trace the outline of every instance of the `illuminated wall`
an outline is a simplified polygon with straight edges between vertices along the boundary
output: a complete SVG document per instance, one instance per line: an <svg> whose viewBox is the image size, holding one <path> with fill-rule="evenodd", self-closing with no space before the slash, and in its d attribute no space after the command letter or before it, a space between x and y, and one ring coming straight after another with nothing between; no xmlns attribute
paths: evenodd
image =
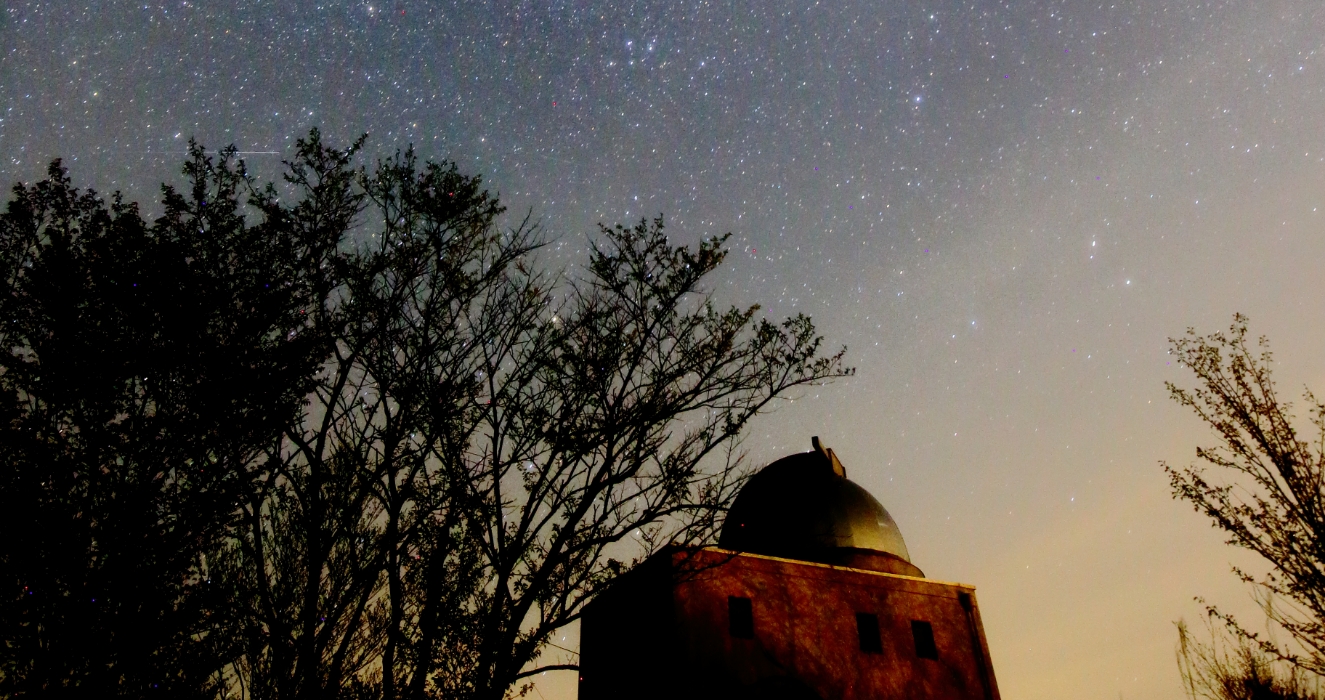
<svg viewBox="0 0 1325 700"><path fill-rule="evenodd" d="M999 697L973 587L912 577L709 548L663 551L624 578L588 608L582 622L580 699L706 697L847 700L910 698L993 700Z"/></svg>

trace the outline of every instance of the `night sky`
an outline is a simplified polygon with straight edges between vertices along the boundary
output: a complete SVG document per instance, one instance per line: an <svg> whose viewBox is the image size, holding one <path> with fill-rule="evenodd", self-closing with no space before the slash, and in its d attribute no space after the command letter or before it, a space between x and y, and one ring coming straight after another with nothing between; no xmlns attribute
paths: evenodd
<svg viewBox="0 0 1325 700"><path fill-rule="evenodd" d="M1224 329L1238 310L1274 342L1284 394L1325 387L1321 283L1325 256L1325 104L1325 6L1317 0L1222 2L977 1L445 2L438 0L179 2L8 1L0 21L0 183L39 180L49 159L64 156L76 184L124 193L155 212L160 181L176 182L187 139L239 147L260 179L275 179L296 138L315 126L342 145L365 131L373 158L414 143L422 156L454 160L498 191L515 216L530 210L559 242L549 259L574 261L595 225L661 214L678 242L731 231L732 256L711 287L724 303L761 303L770 316L810 313L832 345L846 344L858 376L803 394L754 426L744 444L755 464L808 448L818 434L898 521L916 564L932 578L975 584L1004 698L1180 698L1173 620L1201 616L1196 594L1239 612L1253 609L1228 565L1257 563L1227 547L1203 518L1171 499L1159 459L1185 465L1209 434L1167 398L1163 381L1191 382L1166 354L1167 336ZM543 678L534 698L573 698L573 673Z"/></svg>

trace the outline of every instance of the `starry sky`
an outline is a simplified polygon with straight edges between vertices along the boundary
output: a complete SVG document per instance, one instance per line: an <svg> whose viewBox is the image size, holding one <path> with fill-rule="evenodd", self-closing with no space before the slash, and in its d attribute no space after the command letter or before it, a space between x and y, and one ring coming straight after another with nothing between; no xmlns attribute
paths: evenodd
<svg viewBox="0 0 1325 700"><path fill-rule="evenodd" d="M161 181L175 182L187 140L239 147L260 179L275 179L296 138L315 125L339 144L368 132L367 154L383 156L408 145L482 175L516 215L529 210L559 242L552 253L574 261L596 222L627 222L661 213L678 242L731 231L732 257L711 288L724 303L761 303L769 315L811 314L831 344L846 344L858 376L799 396L753 426L745 445L756 464L803 449L818 434L899 522L915 562L932 578L976 584L1000 689L1007 698L1180 698L1173 620L1201 616L1196 594L1257 619L1229 564L1257 567L1186 506L1172 502L1159 460L1188 464L1209 434L1167 398L1163 381L1191 382L1166 354L1167 336L1223 329L1238 310L1274 342L1284 392L1325 387L1321 278L1325 252L1325 91L1325 7L1316 0L1116 2L1069 0L748 0L453 2L438 0L8 1L0 19L0 182L39 180L49 159L64 156L76 183L136 198L152 213ZM573 674L547 674L535 692L546 700L574 698ZM557 643L575 649L577 630Z"/></svg>

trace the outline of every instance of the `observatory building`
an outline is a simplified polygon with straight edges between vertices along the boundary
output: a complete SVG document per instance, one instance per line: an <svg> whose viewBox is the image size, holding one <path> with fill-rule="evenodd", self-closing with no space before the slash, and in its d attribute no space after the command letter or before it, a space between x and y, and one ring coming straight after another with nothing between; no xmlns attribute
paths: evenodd
<svg viewBox="0 0 1325 700"><path fill-rule="evenodd" d="M912 563L897 524L877 500L849 479L834 453L813 439L814 451L784 457L756 473L739 493L725 521L717 547L664 549L625 575L586 608L581 624L580 700L694 698L766 700L998 700L999 696L972 585L931 581Z"/></svg>

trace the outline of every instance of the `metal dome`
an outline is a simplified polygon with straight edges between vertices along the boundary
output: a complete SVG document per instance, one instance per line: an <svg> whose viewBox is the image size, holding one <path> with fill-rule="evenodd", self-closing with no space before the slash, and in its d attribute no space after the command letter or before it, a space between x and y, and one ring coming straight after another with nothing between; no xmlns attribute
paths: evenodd
<svg viewBox="0 0 1325 700"><path fill-rule="evenodd" d="M816 436L813 451L788 456L774 462L756 473L743 488L732 505L722 529L718 546L731 550L916 576L924 574L913 565L898 526L883 506L868 492L845 477L845 471L831 449L822 448Z"/></svg>

